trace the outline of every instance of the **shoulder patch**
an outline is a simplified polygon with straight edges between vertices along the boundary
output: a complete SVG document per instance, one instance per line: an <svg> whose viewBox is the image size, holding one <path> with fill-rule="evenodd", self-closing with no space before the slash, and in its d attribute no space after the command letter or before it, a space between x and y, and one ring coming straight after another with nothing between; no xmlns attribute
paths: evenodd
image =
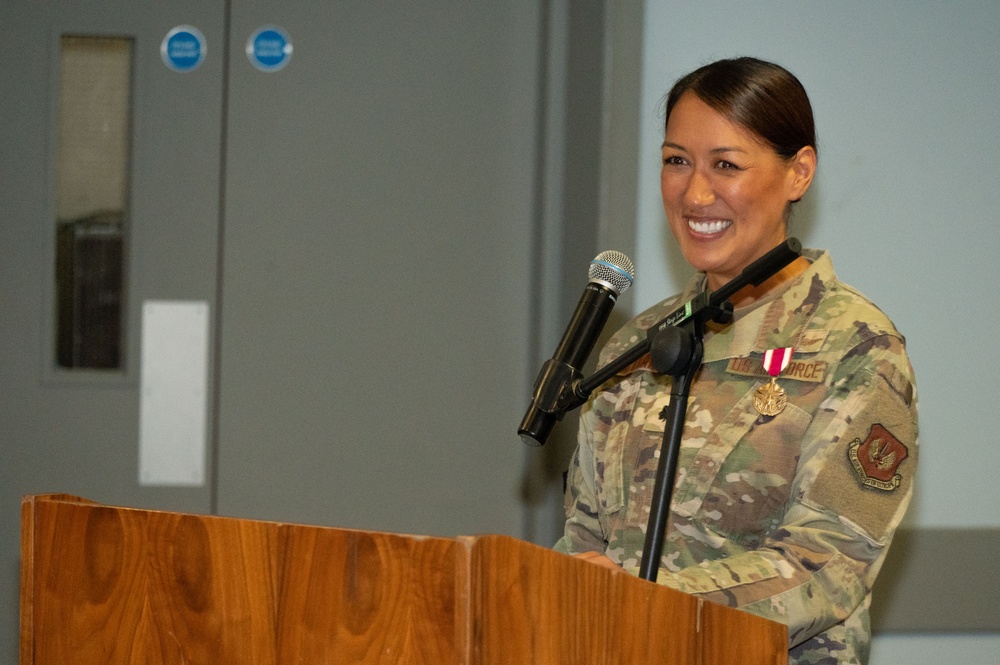
<svg viewBox="0 0 1000 665"><path fill-rule="evenodd" d="M848 456L862 484L874 488L891 492L900 486L901 477L897 472L899 466L909 453L908 448L880 424L872 424L867 437L863 442L857 437L849 445Z"/></svg>
<svg viewBox="0 0 1000 665"><path fill-rule="evenodd" d="M884 545L901 521L910 497L919 453L915 410L905 404L880 374L873 374L870 386L857 390L838 405L839 414L819 437L828 440L823 453L809 461L801 501L808 506L836 514L842 521L877 545Z"/></svg>

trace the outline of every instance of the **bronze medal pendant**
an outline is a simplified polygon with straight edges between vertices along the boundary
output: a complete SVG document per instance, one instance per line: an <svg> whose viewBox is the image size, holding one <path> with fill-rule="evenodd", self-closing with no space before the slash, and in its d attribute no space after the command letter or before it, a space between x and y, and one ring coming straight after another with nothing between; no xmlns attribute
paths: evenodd
<svg viewBox="0 0 1000 665"><path fill-rule="evenodd" d="M753 404L755 408L761 415L768 416L776 416L784 409L787 403L787 398L784 389L777 385L775 378L773 376L770 382L762 385L758 388L753 398Z"/></svg>
<svg viewBox="0 0 1000 665"><path fill-rule="evenodd" d="M764 355L763 366L771 378L770 382L759 387L753 397L753 404L755 408L761 415L773 417L781 413L787 403L787 397L785 391L776 383L776 377L788 366L793 350L792 346L784 348L767 350Z"/></svg>

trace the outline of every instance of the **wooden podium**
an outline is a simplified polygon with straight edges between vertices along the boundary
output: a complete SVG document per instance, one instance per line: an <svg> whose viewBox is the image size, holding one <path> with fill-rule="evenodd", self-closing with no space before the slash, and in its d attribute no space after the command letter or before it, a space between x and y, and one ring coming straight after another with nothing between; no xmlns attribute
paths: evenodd
<svg viewBox="0 0 1000 665"><path fill-rule="evenodd" d="M64 495L27 496L22 502L21 665L139 663L318 665L332 663L521 664L577 663L589 665L622 663L772 665L787 662L786 627L505 536L435 538L111 507Z"/></svg>

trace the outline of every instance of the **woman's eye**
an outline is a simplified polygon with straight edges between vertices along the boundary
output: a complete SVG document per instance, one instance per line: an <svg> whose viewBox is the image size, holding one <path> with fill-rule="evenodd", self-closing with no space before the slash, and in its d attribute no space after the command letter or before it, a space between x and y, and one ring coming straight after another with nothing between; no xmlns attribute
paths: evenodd
<svg viewBox="0 0 1000 665"><path fill-rule="evenodd" d="M668 166L675 166L682 165L686 163L682 157L675 155L671 155L663 158L663 165Z"/></svg>
<svg viewBox="0 0 1000 665"><path fill-rule="evenodd" d="M720 160L717 164L718 168L726 170L740 170L740 167L733 163L725 160Z"/></svg>

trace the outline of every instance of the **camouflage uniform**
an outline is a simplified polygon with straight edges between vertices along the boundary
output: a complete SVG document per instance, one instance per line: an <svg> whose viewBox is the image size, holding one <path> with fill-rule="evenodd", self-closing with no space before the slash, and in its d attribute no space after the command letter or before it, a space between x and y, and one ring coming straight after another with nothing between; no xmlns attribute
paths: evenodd
<svg viewBox="0 0 1000 665"><path fill-rule="evenodd" d="M871 586L911 496L917 453L917 410L914 377L901 337L887 317L857 291L837 281L827 253L807 250L812 266L783 291L736 311L733 325L706 330L704 362L692 386L658 583L787 624L791 663L866 663L868 658ZM599 550L634 574L638 572L664 425L659 415L669 398L670 378L651 371L647 355L596 392L582 411L579 444L570 468L565 534L555 548L568 554ZM642 339L645 330L704 289L704 276L698 276L681 295L645 311L616 334L601 353L602 365ZM776 380L787 394L787 406L774 417L761 416L752 404L756 388L769 380L761 363L766 349L794 347L793 359Z"/></svg>

